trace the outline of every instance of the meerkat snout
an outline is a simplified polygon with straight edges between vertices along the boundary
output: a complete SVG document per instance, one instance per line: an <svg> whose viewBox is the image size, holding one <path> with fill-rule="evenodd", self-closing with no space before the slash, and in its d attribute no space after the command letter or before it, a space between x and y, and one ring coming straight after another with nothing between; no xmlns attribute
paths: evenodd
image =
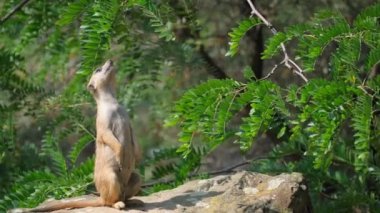
<svg viewBox="0 0 380 213"><path fill-rule="evenodd" d="M113 61L110 59L106 61L102 67L101 71L103 72L107 72L113 70Z"/></svg>
<svg viewBox="0 0 380 213"><path fill-rule="evenodd" d="M106 64L108 64L108 66L113 66L113 61L110 59L106 61Z"/></svg>

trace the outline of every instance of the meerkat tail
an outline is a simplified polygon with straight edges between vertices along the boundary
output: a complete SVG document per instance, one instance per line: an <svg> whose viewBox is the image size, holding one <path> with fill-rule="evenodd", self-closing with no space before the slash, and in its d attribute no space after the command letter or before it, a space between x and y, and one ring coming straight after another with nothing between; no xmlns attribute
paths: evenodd
<svg viewBox="0 0 380 213"><path fill-rule="evenodd" d="M105 205L103 200L99 197L98 198L90 200L72 200L70 201L58 200L52 203L49 203L43 206L34 208L25 209L13 209L7 212L10 213L16 213L37 212L48 212L63 209L79 208L90 207L98 207L103 206Z"/></svg>

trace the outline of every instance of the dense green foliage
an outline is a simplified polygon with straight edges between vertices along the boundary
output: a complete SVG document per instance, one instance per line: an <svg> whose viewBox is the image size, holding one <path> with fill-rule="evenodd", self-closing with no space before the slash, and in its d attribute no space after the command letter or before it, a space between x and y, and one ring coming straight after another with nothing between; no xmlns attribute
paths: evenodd
<svg viewBox="0 0 380 213"><path fill-rule="evenodd" d="M229 80L211 80L187 91L177 103L172 116L167 123L171 125L178 124L181 128L179 141L183 143L178 150L186 158L196 146L207 144L210 150L230 137L235 137L235 142L239 144L242 150L249 150L255 138L263 132L272 132L283 142L273 150L270 160L257 163L251 168L255 170L268 172L281 171L296 171L304 173L310 181L310 189L315 203L322 202L319 196L326 190L325 185L331 185L334 191L328 195L331 199L324 208L337 207L348 210L353 206L369 205L371 209L376 209L379 204L380 172L379 138L380 77L369 77L373 67L380 61L379 48L379 30L380 4L376 4L362 11L350 25L339 13L332 11L323 11L317 14L310 23L292 26L269 39L263 55L263 59L270 59L279 52L281 43L297 40L297 55L306 71L311 72L326 47L330 45L335 49L328 53L330 62L328 79L313 79L305 85L300 86L292 85L282 88L273 82L256 80L245 83ZM242 35L258 22L244 20L231 32L230 55L235 54ZM250 106L249 116L244 118L238 128L229 127L229 123L235 114L246 107ZM195 144L194 134L201 138L202 144ZM292 157L293 160L282 161L287 157Z"/></svg>
<svg viewBox="0 0 380 213"><path fill-rule="evenodd" d="M193 54L193 47L185 43L181 45L168 43L174 39L174 34L170 20L176 15L170 13L167 3L159 5L150 1L130 1L126 3L118 0L102 1L81 1L38 1L29 3L25 10L20 11L3 25L0 39L5 42L1 45L0 108L1 125L0 166L1 176L0 189L0 211L13 207L32 207L50 197L60 198L93 192L92 179L93 160L88 155L93 153L95 107L91 97L85 89L86 81L92 71L107 57L114 57L119 63L119 85L129 85L119 87L119 99L131 110L149 105L151 124L141 124L148 127L156 125L158 120L163 120L163 112L168 111L171 97L181 91L170 91L171 87L176 84L176 71L194 66L203 66L203 62ZM156 164L159 161L167 160L175 168L179 183L187 178L187 174L199 165L200 154L193 156L199 160L182 160L178 154L170 155L166 152L161 158L155 154L146 158L140 169L143 176L146 170L149 177L158 178L165 175L165 168ZM142 146L154 146L160 139L145 138L145 142L139 137ZM3 4L3 15L15 5L16 1L10 1ZM157 190L163 187L155 187L151 190ZM193 80L182 85L190 85ZM136 130L144 132L144 128ZM73 70L78 70L73 76ZM165 153L163 148L159 153ZM173 167L169 171L173 174Z"/></svg>
<svg viewBox="0 0 380 213"><path fill-rule="evenodd" d="M92 184L94 125L94 103L85 89L86 81L94 68L110 57L116 59L118 68L118 98L130 111L145 152L144 161L139 169L145 180L157 180L174 178L172 182L159 184L143 190L147 193L173 187L196 175L204 157L225 142L233 140L243 152L249 151L258 137L263 134L275 135L279 142L265 160L252 161L251 170L268 173L302 172L309 183L309 190L315 209L321 212L335 207L348 212L354 208L372 211L379 208L380 196L380 78L376 70L380 60L380 4L375 4L364 9L350 21L337 11L320 11L309 21L301 24L291 25L267 39L261 58L272 62L282 57L281 46L282 42L305 71L310 82L286 83L256 78L250 66L240 70L244 78L229 78L205 51L205 47L210 46L204 18L197 8L197 1L109 0L96 0L48 1L33 1L1 26L0 65L0 211L14 207L32 207L50 197L60 198L73 196L94 191ZM249 33L265 26L257 17L243 17L241 21L230 27L228 51L220 51L230 60L242 63L239 58L245 54L244 45ZM164 119L166 126L178 128L178 144L172 134L159 132ZM18 2L8 1L2 5L2 16ZM207 79L206 73L223 79ZM286 70L276 69L272 77ZM163 141L167 142L166 146L159 146Z"/></svg>

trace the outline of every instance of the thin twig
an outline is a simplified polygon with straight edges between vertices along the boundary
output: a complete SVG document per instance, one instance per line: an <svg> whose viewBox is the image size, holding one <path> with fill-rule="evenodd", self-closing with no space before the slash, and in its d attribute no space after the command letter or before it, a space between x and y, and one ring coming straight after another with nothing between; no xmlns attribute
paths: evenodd
<svg viewBox="0 0 380 213"><path fill-rule="evenodd" d="M226 114L230 113L230 112L232 105L234 102L236 98L240 93L246 89L246 86L243 86L243 87L235 91L234 90L234 94L230 103L228 107L227 112ZM226 120L225 118L223 126L223 131L225 135L226 132L227 118Z"/></svg>
<svg viewBox="0 0 380 213"><path fill-rule="evenodd" d="M213 175L217 175L231 172L235 169L239 167L241 167L247 165L251 163L251 161L246 161L239 163L228 168L216 171L214 171L207 174L211 176ZM195 174L194 176L196 176Z"/></svg>
<svg viewBox="0 0 380 213"><path fill-rule="evenodd" d="M11 11L2 18L1 17L0 24L0 25L4 23L10 18L18 11L30 1L31 0L22 0L19 4L14 7Z"/></svg>
<svg viewBox="0 0 380 213"><path fill-rule="evenodd" d="M294 70L295 74L296 74L302 78L305 82L308 82L308 80L303 73L304 73L300 66L298 65L291 59L290 58L287 52L285 45L282 42L280 45L284 56L284 58L282 62L279 64L283 64L288 68ZM271 31L275 36L278 32L268 20L258 11L254 5L251 0L247 0L247 1L250 6L252 11L251 13L252 15L256 15ZM278 65L275 65L275 68L266 76L263 78L267 78L274 73L275 70L277 69Z"/></svg>
<svg viewBox="0 0 380 213"><path fill-rule="evenodd" d="M275 64L275 65L269 73L264 77L258 80L263 80L267 79L276 71L279 66L285 63L284 59L283 62L282 60L279 64Z"/></svg>
<svg viewBox="0 0 380 213"><path fill-rule="evenodd" d="M233 172L236 168L251 164L252 162L265 159L269 159L269 157L261 156L262 157L257 157L253 159L244 161L227 168L211 172L207 173L206 174L206 175L211 176ZM142 188L146 188L151 187L157 184L165 184L170 183L175 181L175 179L167 179L163 180L160 180L149 183L142 185ZM199 176L199 174L198 173L195 173L188 175L188 178Z"/></svg>

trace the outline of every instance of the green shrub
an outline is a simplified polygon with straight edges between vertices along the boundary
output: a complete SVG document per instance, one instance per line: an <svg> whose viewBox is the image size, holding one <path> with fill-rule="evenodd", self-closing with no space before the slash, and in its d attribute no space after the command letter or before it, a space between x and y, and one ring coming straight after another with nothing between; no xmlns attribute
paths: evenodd
<svg viewBox="0 0 380 213"><path fill-rule="evenodd" d="M380 60L380 4L375 4L365 9L350 23L337 11L320 11L310 22L291 26L268 39L262 57L267 60L283 57L282 43L296 54L296 63L300 64L309 80L305 83L282 86L269 80L286 61L277 64L266 78L254 79L251 69L244 69L245 80L223 79L208 80L184 92L173 107L169 117L166 113L171 106L169 97L178 97L182 91L172 92L178 82L172 79L175 71L208 69L215 69L216 65L209 64L200 58L203 48L200 21L193 1L165 1L135 0L126 2L117 0L90 0L58 1L35 1L2 27L0 38L3 42L0 51L0 95L0 122L0 166L1 172L0 211L15 207L32 207L50 197L63 198L91 192L93 162L92 157L80 163L78 158L85 147L93 141L94 121L87 105L91 99L85 91L86 79L94 68L107 57L116 56L119 60L120 85L129 84L120 88L122 101L133 107L144 100L149 100L150 109L159 121L165 118L167 126L179 127L178 147L156 149L151 156L145 158L140 170L143 176L150 172L153 180L170 179L144 190L148 193L176 186L190 177L196 176L203 157L228 139L233 138L243 151L250 150L257 137L264 133L276 134L281 143L271 151L268 158L252 162L251 170L268 173L291 172L296 171L304 174L309 183L309 191L316 210L323 211L338 208L343 211L349 211L355 208L374 210L379 208L380 168L379 119L380 77L375 73ZM37 121L43 136L40 144L23 143L15 138L15 114L28 110ZM251 17L236 24L229 34L230 38L228 56L238 55L239 46L246 34L255 27L264 23L257 18ZM67 62L74 58L81 61L78 74L73 76L68 85L58 83L66 76ZM38 54L40 66L36 65L39 72L26 77L24 55L30 56L34 66L33 56ZM321 56L328 58L327 73L323 78L314 73ZM69 152L64 150L61 143L69 135L75 135L78 139ZM249 113L237 124L231 120L244 109L249 109ZM11 8L14 1L4 2L4 8ZM181 37L182 30L188 34L186 38ZM199 79L189 83L181 86L188 87ZM43 115L53 112L52 118Z"/></svg>
<svg viewBox="0 0 380 213"><path fill-rule="evenodd" d="M279 54L282 44L295 43L296 57L306 72L313 72L317 63L327 46L335 47L333 51L327 52L329 61L328 74L325 78L315 78L300 86L293 84L282 87L268 80L255 80L247 79L248 83L239 82L232 80L209 80L187 91L175 105L172 115L166 122L170 125L178 125L181 129L179 140L182 145L178 150L185 158L198 146L208 147L208 152L230 137L234 137L242 150L249 150L254 142L256 137L265 132L276 133L282 144L275 147L268 159L252 163L252 170L263 172L290 172L294 171L303 173L310 184L310 193L319 212L333 207L348 212L354 207L368 207L372 210L378 208L379 204L380 171L379 136L380 77L370 75L380 61L380 29L379 24L380 4L376 4L363 10L351 24L335 11L323 11L315 15L309 23L292 26L276 34L268 40L262 59L270 59ZM260 23L254 19L244 20L229 34L231 38L229 55L234 55L244 34L252 27ZM232 116L247 106L250 106L249 116L243 118L239 128L229 128ZM197 144L194 135L203 142ZM295 160L286 160L288 156Z"/></svg>

